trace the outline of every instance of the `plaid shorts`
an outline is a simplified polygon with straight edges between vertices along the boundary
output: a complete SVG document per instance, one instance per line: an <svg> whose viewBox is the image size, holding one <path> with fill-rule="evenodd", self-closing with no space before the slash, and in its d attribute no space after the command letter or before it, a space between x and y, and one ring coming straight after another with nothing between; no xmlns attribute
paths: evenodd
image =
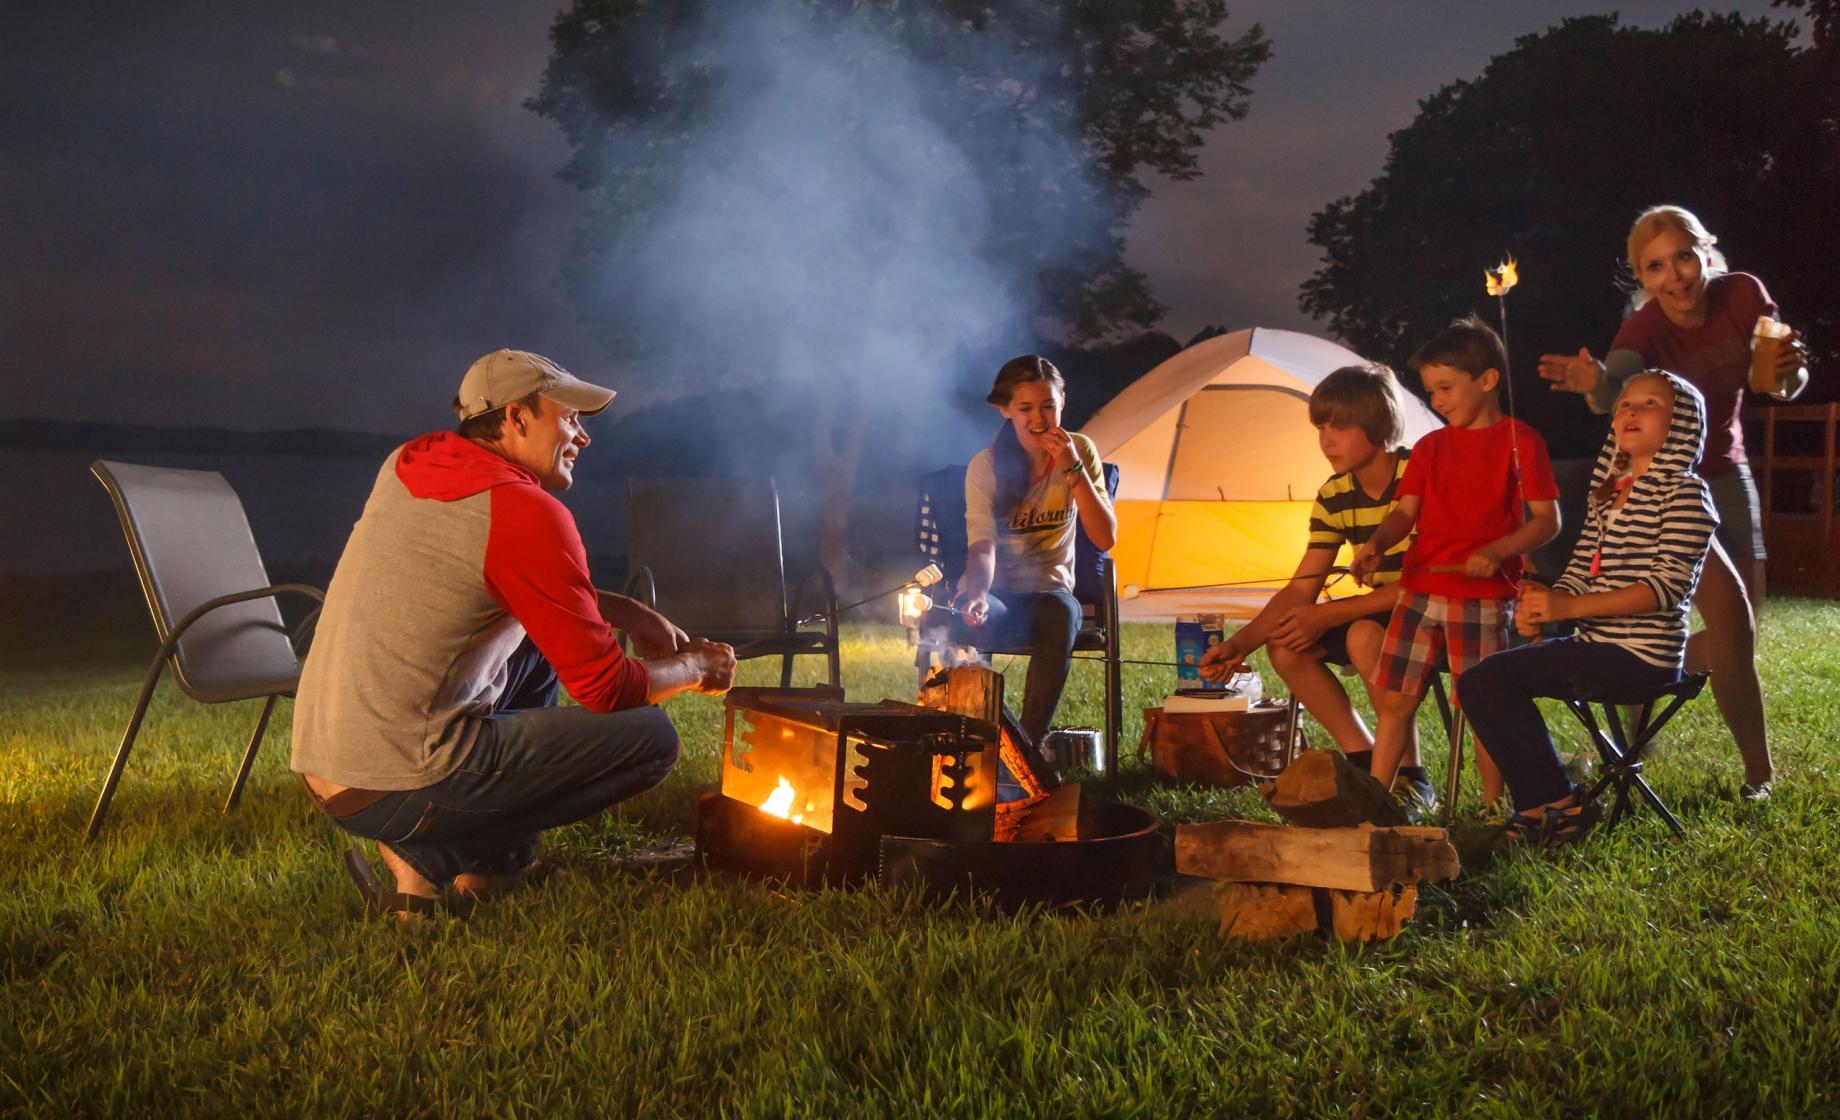
<svg viewBox="0 0 1840 1120"><path fill-rule="evenodd" d="M1402 589L1388 624L1373 680L1376 687L1422 697L1433 673L1447 666L1453 674L1460 674L1488 655L1508 647L1508 601L1495 599L1459 599L1437 594L1415 593Z"/></svg>

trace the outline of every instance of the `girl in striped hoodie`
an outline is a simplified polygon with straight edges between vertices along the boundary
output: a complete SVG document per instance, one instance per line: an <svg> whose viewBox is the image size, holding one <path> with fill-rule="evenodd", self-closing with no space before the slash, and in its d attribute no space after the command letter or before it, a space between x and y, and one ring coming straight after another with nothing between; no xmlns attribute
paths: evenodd
<svg viewBox="0 0 1840 1120"><path fill-rule="evenodd" d="M1485 659L1461 677L1457 688L1467 717L1502 769L1517 810L1504 833L1503 843L1565 844L1581 838L1602 814L1566 776L1534 698L1581 698L1613 692L1661 688L1680 679L1690 603L1717 520L1707 487L1693 471L1702 450L1706 408L1700 393L1683 379L1656 369L1629 378L1615 402L1611 431L1596 466L1586 522L1563 576L1550 588L1524 581L1515 627L1525 636L1536 637L1543 622L1573 621L1574 635L1505 651Z"/></svg>

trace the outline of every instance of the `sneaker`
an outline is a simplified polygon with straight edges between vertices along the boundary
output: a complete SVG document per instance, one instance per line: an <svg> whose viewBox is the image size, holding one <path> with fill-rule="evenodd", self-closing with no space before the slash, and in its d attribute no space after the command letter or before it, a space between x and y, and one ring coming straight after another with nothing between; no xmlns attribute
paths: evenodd
<svg viewBox="0 0 1840 1120"><path fill-rule="evenodd" d="M1415 780L1402 773L1396 775L1390 792L1401 807L1410 823L1417 824L1430 820L1437 812L1438 800L1435 790L1428 779L1422 778Z"/></svg>
<svg viewBox="0 0 1840 1120"><path fill-rule="evenodd" d="M1504 828L1512 822L1516 815L1512 802L1505 793L1483 803L1479 819L1482 824L1491 828Z"/></svg>
<svg viewBox="0 0 1840 1120"><path fill-rule="evenodd" d="M1749 803L1757 803L1769 800L1772 795L1772 782L1765 781L1757 784L1745 783L1740 787L1739 795L1742 800Z"/></svg>

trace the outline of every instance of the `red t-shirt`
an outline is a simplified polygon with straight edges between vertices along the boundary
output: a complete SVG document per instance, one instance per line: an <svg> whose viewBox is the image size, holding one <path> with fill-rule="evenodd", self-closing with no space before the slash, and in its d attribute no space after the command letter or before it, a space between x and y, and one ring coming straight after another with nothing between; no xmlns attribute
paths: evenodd
<svg viewBox="0 0 1840 1120"><path fill-rule="evenodd" d="M1629 350L1641 355L1646 367L1665 369L1681 376L1701 391L1707 410L1704 451L1698 473L1707 478L1746 460L1739 414L1751 359L1751 339L1758 317L1767 314L1775 318L1778 309L1759 280L1748 273L1729 273L1709 279L1706 289L1707 312L1704 324L1694 329L1671 322L1652 299L1624 321L1609 349Z"/></svg>
<svg viewBox="0 0 1840 1120"><path fill-rule="evenodd" d="M1418 496L1421 500L1414 541L1406 553L1402 586L1408 591L1460 598L1512 599L1518 592L1521 564L1519 556L1506 559L1492 579L1472 579L1461 574L1424 571L1431 566L1460 565L1478 548L1506 536L1524 523L1520 501L1556 501L1557 489L1547 448L1539 432L1515 419L1505 418L1485 429L1443 427L1417 441L1396 492L1400 497ZM1515 481L1513 465L1517 447L1525 484L1524 491Z"/></svg>

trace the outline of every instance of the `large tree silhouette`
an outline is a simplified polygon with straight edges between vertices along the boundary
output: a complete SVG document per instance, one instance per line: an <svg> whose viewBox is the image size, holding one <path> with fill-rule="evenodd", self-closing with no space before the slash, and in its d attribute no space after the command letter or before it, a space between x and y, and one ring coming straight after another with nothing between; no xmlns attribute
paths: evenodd
<svg viewBox="0 0 1840 1120"><path fill-rule="evenodd" d="M1718 235L1733 267L1762 275L1789 320L1806 332L1821 364L1840 373L1840 337L1829 264L1840 254L1834 183L1840 182L1840 83L1831 52L1797 47L1796 27L1786 22L1691 15L1655 31L1621 27L1614 16L1572 19L1545 33L1522 38L1474 80L1450 84L1423 101L1414 123L1393 135L1383 173L1362 194L1337 200L1312 217L1309 240L1323 249L1323 265L1303 287L1300 305L1361 351L1397 362L1453 315L1475 309L1494 322L1498 307L1483 291L1482 270L1507 252L1519 257L1522 283L1508 298L1511 351L1520 413L1564 450L1582 454L1596 444L1595 428L1577 423L1575 399L1548 393L1533 371L1538 353L1606 345L1626 307L1621 240L1635 214L1648 205L1673 201L1695 210Z"/></svg>

